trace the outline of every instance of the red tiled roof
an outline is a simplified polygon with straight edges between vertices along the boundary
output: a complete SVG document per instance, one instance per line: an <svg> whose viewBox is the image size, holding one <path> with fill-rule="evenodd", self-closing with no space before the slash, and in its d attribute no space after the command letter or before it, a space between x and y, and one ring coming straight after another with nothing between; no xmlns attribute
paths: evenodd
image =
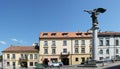
<svg viewBox="0 0 120 69"><path fill-rule="evenodd" d="M120 32L102 32L100 33L98 34L100 35L120 35Z"/></svg>
<svg viewBox="0 0 120 69"><path fill-rule="evenodd" d="M36 50L34 46L10 46L10 47L4 50L3 52L38 52L37 48Z"/></svg>
<svg viewBox="0 0 120 69"><path fill-rule="evenodd" d="M43 32L40 34L40 38L71 38L84 37L92 37L92 34L91 33L83 32ZM54 34L54 35L53 36L53 34Z"/></svg>
<svg viewBox="0 0 120 69"><path fill-rule="evenodd" d="M92 37L92 33L84 32L43 32L41 33L39 38L41 39L44 38L42 39L47 38L77 38L82 37L83 38L88 37ZM120 32L101 32L99 33L97 34L99 35L120 35ZM66 36L65 37L65 35L66 35Z"/></svg>

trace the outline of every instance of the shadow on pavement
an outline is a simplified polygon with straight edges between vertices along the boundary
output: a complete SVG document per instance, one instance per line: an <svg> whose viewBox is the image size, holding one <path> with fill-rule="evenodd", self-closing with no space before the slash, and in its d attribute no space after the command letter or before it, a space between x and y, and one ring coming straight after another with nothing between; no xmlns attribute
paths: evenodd
<svg viewBox="0 0 120 69"><path fill-rule="evenodd" d="M120 69L120 65L115 66L106 68L103 69Z"/></svg>

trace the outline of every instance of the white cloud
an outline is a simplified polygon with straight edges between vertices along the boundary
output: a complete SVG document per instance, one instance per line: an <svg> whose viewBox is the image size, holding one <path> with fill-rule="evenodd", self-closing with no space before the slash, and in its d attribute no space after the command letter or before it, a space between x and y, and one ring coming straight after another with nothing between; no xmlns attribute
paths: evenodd
<svg viewBox="0 0 120 69"><path fill-rule="evenodd" d="M12 41L17 42L19 41L16 39L11 39Z"/></svg>
<svg viewBox="0 0 120 69"><path fill-rule="evenodd" d="M6 42L4 41L0 41L0 44L6 45Z"/></svg>
<svg viewBox="0 0 120 69"><path fill-rule="evenodd" d="M25 41L21 40L19 40L14 38L12 39L11 40L11 41L16 42L20 44L23 43L27 43Z"/></svg>

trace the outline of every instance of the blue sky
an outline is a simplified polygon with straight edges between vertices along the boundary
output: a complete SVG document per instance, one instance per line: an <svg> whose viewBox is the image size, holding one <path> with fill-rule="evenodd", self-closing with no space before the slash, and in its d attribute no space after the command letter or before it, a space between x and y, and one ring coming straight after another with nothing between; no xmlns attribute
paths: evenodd
<svg viewBox="0 0 120 69"><path fill-rule="evenodd" d="M73 32L82 31L86 32L87 30L91 28L92 22L91 24L91 19L89 14L83 11L83 10L87 9L88 10L92 10L96 8L102 7L108 10L105 13L101 14L98 16L99 26L100 27L102 31L120 31L120 10L119 6L120 0L0 0L0 48L1 46L0 51L1 51L7 48L11 45L25 45L29 46L33 44L34 42L38 42L39 38L40 32Z"/></svg>

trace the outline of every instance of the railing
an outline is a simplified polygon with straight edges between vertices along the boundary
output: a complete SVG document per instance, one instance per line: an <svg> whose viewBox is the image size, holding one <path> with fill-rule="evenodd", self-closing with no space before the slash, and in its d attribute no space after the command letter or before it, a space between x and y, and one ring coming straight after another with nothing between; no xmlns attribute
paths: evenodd
<svg viewBox="0 0 120 69"><path fill-rule="evenodd" d="M26 57L24 58L19 58L19 61L27 61L29 59Z"/></svg>
<svg viewBox="0 0 120 69"><path fill-rule="evenodd" d="M69 55L71 53L69 52L61 52L61 55Z"/></svg>

